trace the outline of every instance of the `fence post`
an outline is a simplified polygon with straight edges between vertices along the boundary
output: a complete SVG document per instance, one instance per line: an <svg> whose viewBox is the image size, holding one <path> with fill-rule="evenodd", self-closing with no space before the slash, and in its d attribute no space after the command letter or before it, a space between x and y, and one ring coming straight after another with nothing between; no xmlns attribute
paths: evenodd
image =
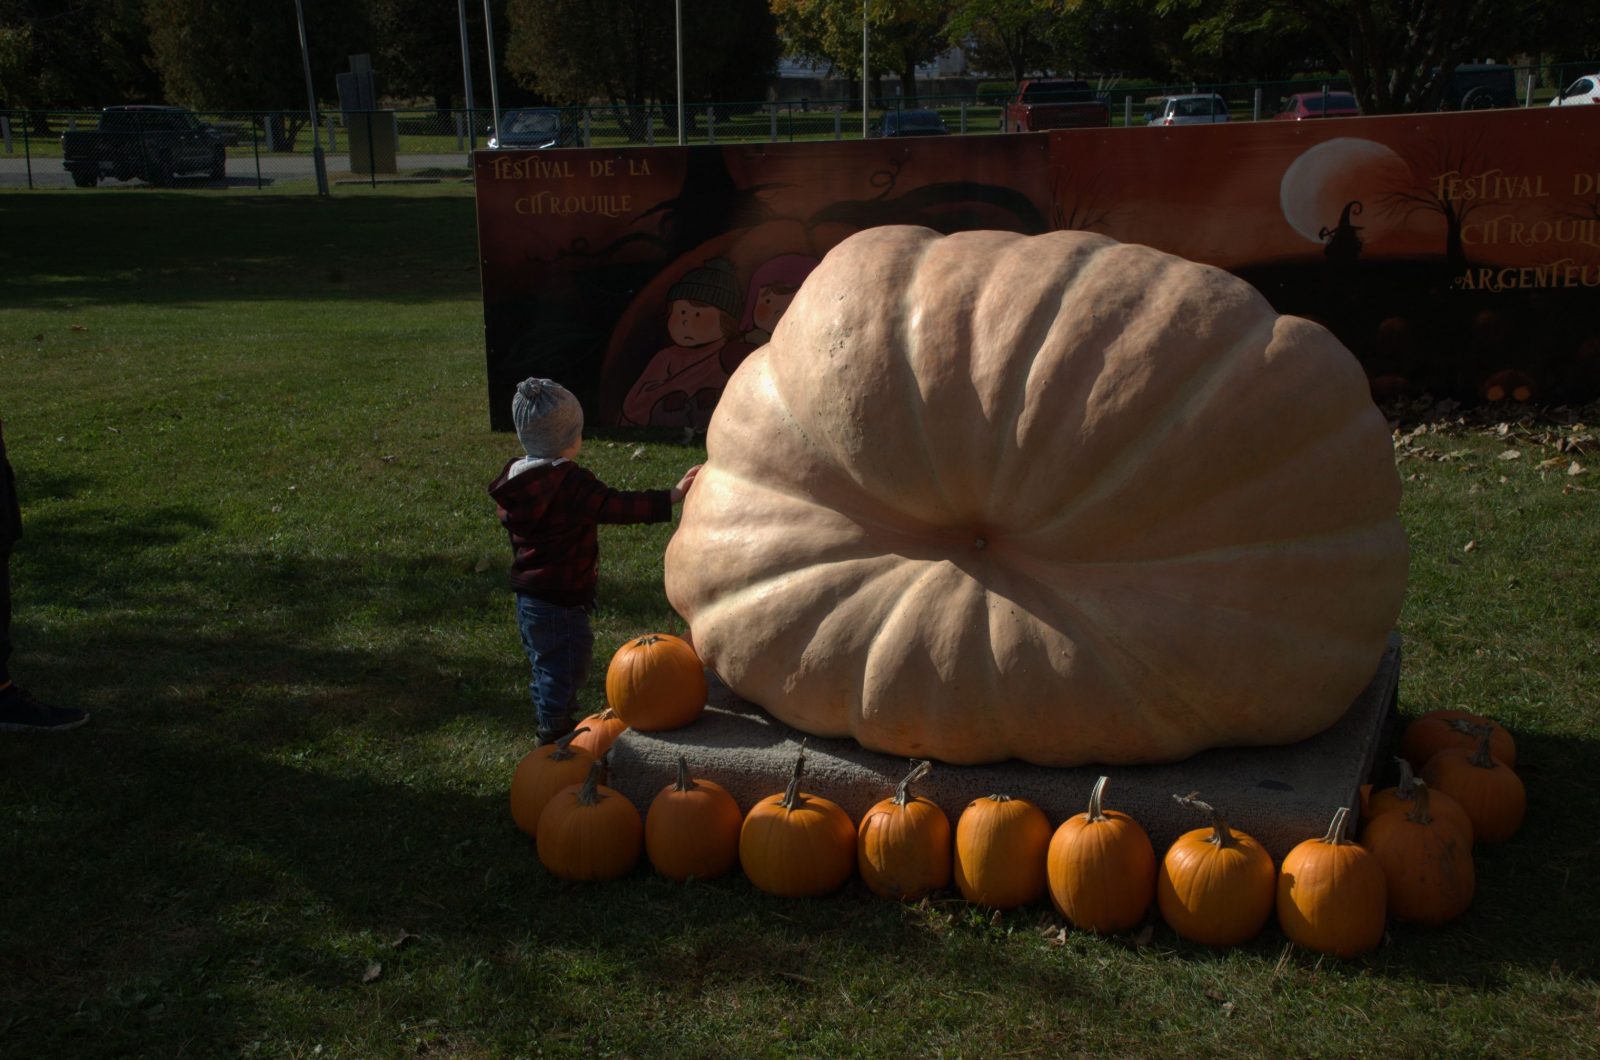
<svg viewBox="0 0 1600 1060"><path fill-rule="evenodd" d="M373 112L369 109L365 114L369 163L369 180L372 188L376 189L375 146L373 140L373 133L372 122Z"/></svg>
<svg viewBox="0 0 1600 1060"><path fill-rule="evenodd" d="M842 138L842 106L835 106L834 111L834 135L836 142Z"/></svg>
<svg viewBox="0 0 1600 1060"><path fill-rule="evenodd" d="M1131 127L1133 123L1133 103L1131 94L1124 97L1124 127Z"/></svg>
<svg viewBox="0 0 1600 1060"><path fill-rule="evenodd" d="M1258 85L1254 90L1253 99L1252 121L1260 121L1261 115L1262 89Z"/></svg>
<svg viewBox="0 0 1600 1060"><path fill-rule="evenodd" d="M9 115L0 115L0 136L3 136L4 150L5 154L11 154L14 150L12 137L11 124Z"/></svg>
<svg viewBox="0 0 1600 1060"><path fill-rule="evenodd" d="M959 104L959 133L964 136L967 132L967 111L968 105L964 98Z"/></svg>
<svg viewBox="0 0 1600 1060"><path fill-rule="evenodd" d="M777 121L778 105L775 103L769 103L769 142L777 142Z"/></svg>
<svg viewBox="0 0 1600 1060"><path fill-rule="evenodd" d="M260 157L259 135L258 130L260 126L259 115L252 115L251 120L252 146L254 158L258 191L264 187L261 170Z"/></svg>
<svg viewBox="0 0 1600 1060"><path fill-rule="evenodd" d="M393 129L393 142L395 145L397 167L398 169L398 159L400 152L400 135L398 115L398 110L391 110L390 113ZM498 129L495 129L495 135L498 135Z"/></svg>
<svg viewBox="0 0 1600 1060"><path fill-rule="evenodd" d="M1527 77L1525 91L1525 98L1524 107L1531 107L1535 78L1533 70L1529 69L1527 72Z"/></svg>
<svg viewBox="0 0 1600 1060"><path fill-rule="evenodd" d="M707 105L706 112L707 140L708 144L716 144L715 127L715 120L714 109L711 105Z"/></svg>
<svg viewBox="0 0 1600 1060"><path fill-rule="evenodd" d="M28 111L23 111L23 138L25 161L25 168L27 176L27 185L30 191L34 188L31 165L31 143L29 127L31 123Z"/></svg>

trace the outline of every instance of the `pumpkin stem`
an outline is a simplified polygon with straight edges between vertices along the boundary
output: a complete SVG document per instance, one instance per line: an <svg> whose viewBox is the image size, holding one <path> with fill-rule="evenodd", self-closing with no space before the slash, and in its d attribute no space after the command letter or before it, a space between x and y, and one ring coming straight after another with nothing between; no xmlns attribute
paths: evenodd
<svg viewBox="0 0 1600 1060"><path fill-rule="evenodd" d="M601 798L597 791L599 780L605 768L604 760L597 760L592 763L588 773L577 796L578 804L585 806L592 806L597 804Z"/></svg>
<svg viewBox="0 0 1600 1060"><path fill-rule="evenodd" d="M1107 776L1100 776L1097 780L1092 789L1086 813L1086 819L1088 823L1095 823L1107 820L1102 808L1103 791L1109 779Z"/></svg>
<svg viewBox="0 0 1600 1060"><path fill-rule="evenodd" d="M1007 794L997 794L988 795L987 798L996 803L1004 803L1012 800L1013 797Z"/></svg>
<svg viewBox="0 0 1600 1060"><path fill-rule="evenodd" d="M580 734L589 731L588 726L578 726L555 742L554 748L549 757L553 760L561 761L575 756L578 752L570 747L571 742Z"/></svg>
<svg viewBox="0 0 1600 1060"><path fill-rule="evenodd" d="M1475 751L1469 760L1472 765L1482 768L1495 768L1498 764L1491 754L1490 746L1493 724L1486 724L1470 725L1467 730L1478 737L1478 743Z"/></svg>
<svg viewBox="0 0 1600 1060"><path fill-rule="evenodd" d="M1226 848L1239 845L1229 829L1226 817L1209 804L1197 799L1198 792L1192 792L1187 796L1173 796L1174 800L1181 805L1198 810L1211 818L1213 833L1206 841L1220 848Z"/></svg>
<svg viewBox="0 0 1600 1060"><path fill-rule="evenodd" d="M1328 830L1322 841L1325 844L1334 846L1347 844L1351 842L1344 834L1347 819L1350 811L1348 807L1341 807L1336 810Z"/></svg>
<svg viewBox="0 0 1600 1060"><path fill-rule="evenodd" d="M680 754L677 761L677 775L675 791L682 792L694 790L696 783L689 774L686 757Z"/></svg>
<svg viewBox="0 0 1600 1060"><path fill-rule="evenodd" d="M1396 795L1403 800L1410 800L1412 796L1412 791L1418 781L1408 760L1397 756L1395 760L1398 767L1399 777L1396 787Z"/></svg>
<svg viewBox="0 0 1600 1060"><path fill-rule="evenodd" d="M790 779L786 787L784 796L779 805L786 810L793 810L799 803L800 799L799 786L804 772L804 763L805 741L802 739L794 768Z"/></svg>
<svg viewBox="0 0 1600 1060"><path fill-rule="evenodd" d="M1413 790L1412 798L1414 805L1407 815L1408 820L1421 825L1431 824L1433 820L1429 812L1429 797L1427 784L1419 778L1415 783Z"/></svg>
<svg viewBox="0 0 1600 1060"><path fill-rule="evenodd" d="M896 806L905 806L916 797L910 793L910 785L923 779L932 770L932 763L928 760L923 760L915 763L910 773L899 783L892 801Z"/></svg>

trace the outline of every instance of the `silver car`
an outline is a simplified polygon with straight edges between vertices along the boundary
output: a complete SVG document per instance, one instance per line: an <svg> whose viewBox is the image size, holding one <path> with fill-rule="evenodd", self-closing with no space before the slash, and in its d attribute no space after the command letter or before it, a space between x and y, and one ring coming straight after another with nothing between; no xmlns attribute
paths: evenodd
<svg viewBox="0 0 1600 1060"><path fill-rule="evenodd" d="M1148 125L1163 126L1226 123L1229 119L1227 103L1219 94L1187 94L1160 97L1153 101L1154 107L1145 115Z"/></svg>

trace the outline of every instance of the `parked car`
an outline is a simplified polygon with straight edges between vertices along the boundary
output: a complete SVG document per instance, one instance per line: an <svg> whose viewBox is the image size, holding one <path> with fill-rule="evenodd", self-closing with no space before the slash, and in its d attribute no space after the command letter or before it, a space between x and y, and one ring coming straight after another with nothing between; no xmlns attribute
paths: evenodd
<svg viewBox="0 0 1600 1060"><path fill-rule="evenodd" d="M1225 123L1229 120L1228 108L1224 98L1215 94L1185 94L1157 97L1146 115L1147 124L1161 126Z"/></svg>
<svg viewBox="0 0 1600 1060"><path fill-rule="evenodd" d="M1512 67L1502 64L1461 64L1453 71L1439 106L1439 110L1469 110L1514 107L1518 105L1515 72Z"/></svg>
<svg viewBox="0 0 1600 1060"><path fill-rule="evenodd" d="M1600 103L1600 73L1582 75L1560 92L1551 102L1550 106L1561 106L1591 103Z"/></svg>
<svg viewBox="0 0 1600 1060"><path fill-rule="evenodd" d="M1086 80L1030 79L1021 82L1016 95L1002 109L1000 127L1002 131L1017 132L1089 127L1108 127L1110 123L1109 105Z"/></svg>
<svg viewBox="0 0 1600 1060"><path fill-rule="evenodd" d="M102 110L96 130L70 130L62 135L63 166L79 187L94 187L104 176L124 181L139 177L154 185L169 185L177 175L201 173L215 181L225 179L226 154L222 138L191 111L179 106L115 106Z"/></svg>
<svg viewBox="0 0 1600 1060"><path fill-rule="evenodd" d="M892 111L885 113L872 129L872 135L879 137L899 137L941 135L948 135L950 130L938 112L931 110L917 109Z"/></svg>
<svg viewBox="0 0 1600 1060"><path fill-rule="evenodd" d="M562 146L572 146L578 143L578 131L575 121L569 113L559 108L548 107L508 110L501 115L499 130L489 139L487 145L489 149L541 149Z"/></svg>
<svg viewBox="0 0 1600 1060"><path fill-rule="evenodd" d="M1297 120L1357 116L1361 114L1359 105L1353 93L1344 91L1330 91L1326 93L1318 91L1290 95L1273 116L1273 120Z"/></svg>

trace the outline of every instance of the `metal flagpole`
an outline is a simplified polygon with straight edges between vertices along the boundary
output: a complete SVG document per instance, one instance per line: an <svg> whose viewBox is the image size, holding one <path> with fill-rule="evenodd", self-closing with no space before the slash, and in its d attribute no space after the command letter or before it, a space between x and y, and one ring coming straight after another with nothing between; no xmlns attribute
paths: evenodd
<svg viewBox="0 0 1600 1060"><path fill-rule="evenodd" d="M497 136L499 135L500 113L498 99L496 59L492 25L492 15L490 7L490 0L484 0L485 29L488 55L493 127Z"/></svg>
<svg viewBox="0 0 1600 1060"><path fill-rule="evenodd" d="M465 9L465 0L458 0L458 17L464 81L464 100L467 113L467 121L469 129L469 150L476 150L476 121L467 33Z"/></svg>
<svg viewBox="0 0 1600 1060"><path fill-rule="evenodd" d="M863 0L862 33L862 138L866 139L868 135L868 103L869 99L868 84L868 5L867 0Z"/></svg>
<svg viewBox="0 0 1600 1060"><path fill-rule="evenodd" d="M676 38L676 63L677 119L678 142L680 146L686 143L683 57L682 12L682 0L675 0Z"/></svg>
<svg viewBox="0 0 1600 1060"><path fill-rule="evenodd" d="M329 192L327 179L325 158L318 131L319 119L309 58L309 51L301 0L295 0L299 35L308 99L309 116L314 147L313 152L314 169L319 195L326 196Z"/></svg>

